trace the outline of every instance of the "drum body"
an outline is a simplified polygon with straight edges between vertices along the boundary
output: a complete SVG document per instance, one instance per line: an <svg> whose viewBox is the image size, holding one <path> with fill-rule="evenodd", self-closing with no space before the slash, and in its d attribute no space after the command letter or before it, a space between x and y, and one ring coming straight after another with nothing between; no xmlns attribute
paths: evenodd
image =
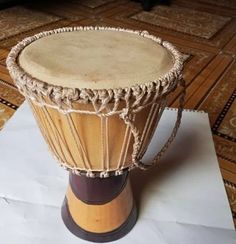
<svg viewBox="0 0 236 244"><path fill-rule="evenodd" d="M144 168L152 166L143 164L141 160L149 144L166 104L168 98L180 83L183 63L180 53L170 44L145 32L103 27L69 27L41 33L25 39L14 47L8 56L7 65L11 75L20 91L26 98L32 110L44 138L48 145L50 150L64 168L70 171L69 184L62 210L62 217L65 224L71 232L81 238L96 242L104 242L116 240L129 232L135 224L137 217L137 212L131 190L128 171L136 167ZM155 158L155 162L160 158L173 139L180 123L182 107L180 107L175 126L170 138ZM103 61L111 68L104 69ZM94 36L96 40L90 38Z"/></svg>
<svg viewBox="0 0 236 244"><path fill-rule="evenodd" d="M62 113L56 109L44 106L40 106L30 103L43 135L53 153L62 164L72 169L80 170L80 172L99 172L102 178L102 172L112 174L117 174L124 169L131 168L133 163L132 158L134 139L129 125L125 123L123 119L117 114L108 116L89 114L82 114L74 112L68 113ZM140 131L141 145L138 156L141 157L146 150L158 121L166 104L166 98L162 97L162 99L150 104L135 114L132 119L135 127ZM89 111L93 111L93 106L90 104L86 105ZM109 106L114 107L114 104L109 104Z"/></svg>

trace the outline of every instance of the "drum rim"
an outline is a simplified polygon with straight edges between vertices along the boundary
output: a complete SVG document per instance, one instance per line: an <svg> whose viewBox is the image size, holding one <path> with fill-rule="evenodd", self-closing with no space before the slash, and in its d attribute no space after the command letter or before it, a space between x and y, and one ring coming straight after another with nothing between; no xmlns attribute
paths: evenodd
<svg viewBox="0 0 236 244"><path fill-rule="evenodd" d="M59 107L58 100L66 100L72 102L87 103L93 101L94 97L96 97L98 102L109 99L111 101L115 99L121 99L125 97L127 93L136 94L159 91L161 86L162 94L171 92L177 85L179 80L180 80L184 61L181 53L172 44L167 41L164 41L160 38L150 34L146 31L142 31L116 27L85 26L83 27L80 26L76 27L65 27L42 32L26 38L21 41L11 49L6 61L9 72L20 92L25 96L40 103L38 97L42 96L47 97L48 102L55 104ZM139 35L152 40L161 45L170 52L173 58L173 66L166 74L159 77L155 80L140 84L135 84L129 87L119 88L98 89L76 88L71 88L64 86L53 85L33 77L20 67L17 60L19 55L24 48L31 43L43 37L63 32L80 31L88 31L90 30L100 30L119 31L131 33Z"/></svg>

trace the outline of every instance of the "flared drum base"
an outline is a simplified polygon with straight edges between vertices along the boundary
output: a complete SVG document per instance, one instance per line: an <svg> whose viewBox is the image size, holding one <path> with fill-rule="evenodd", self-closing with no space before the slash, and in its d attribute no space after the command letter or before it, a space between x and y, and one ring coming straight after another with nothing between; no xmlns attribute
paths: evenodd
<svg viewBox="0 0 236 244"><path fill-rule="evenodd" d="M93 242L101 243L114 241L121 238L127 234L128 234L135 224L137 219L137 209L135 205L134 205L130 214L124 224L123 224L118 228L110 232L102 233L95 233L87 231L83 229L75 223L69 211L67 203L67 200L65 199L61 210L62 216L63 221L65 225L69 230L72 233L78 237L85 240Z"/></svg>
<svg viewBox="0 0 236 244"><path fill-rule="evenodd" d="M108 242L116 240L124 236L132 229L136 222L138 214L133 198L129 180L128 173L120 176L113 176L105 179L97 178L88 178L84 176L79 176L70 174L70 181L66 196L62 206L62 218L66 226L73 234L82 239L94 242Z"/></svg>

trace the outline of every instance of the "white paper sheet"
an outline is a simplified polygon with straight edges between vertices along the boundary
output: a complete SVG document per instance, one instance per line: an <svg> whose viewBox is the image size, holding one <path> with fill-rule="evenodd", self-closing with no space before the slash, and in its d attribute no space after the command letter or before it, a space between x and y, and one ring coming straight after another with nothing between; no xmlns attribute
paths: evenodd
<svg viewBox="0 0 236 244"><path fill-rule="evenodd" d="M176 139L159 165L154 169L147 171L134 170L131 175L134 194L139 207L139 218L137 223L129 234L123 238L112 243L140 243L187 244L203 243L210 244L231 244L236 243L236 237L230 210L213 145L207 114L184 111L182 124ZM66 191L68 173L59 166L49 152L36 124L27 104L23 104L0 133L0 235L0 243L9 244L68 244L89 243L72 235L65 227L60 216L60 207ZM177 111L166 110L163 115L150 146L145 156L145 160L149 161L152 155L170 133Z"/></svg>

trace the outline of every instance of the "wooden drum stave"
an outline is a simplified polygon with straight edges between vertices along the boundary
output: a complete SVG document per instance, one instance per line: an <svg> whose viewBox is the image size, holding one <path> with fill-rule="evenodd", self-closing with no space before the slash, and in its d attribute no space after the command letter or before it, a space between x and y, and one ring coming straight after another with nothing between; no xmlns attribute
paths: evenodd
<svg viewBox="0 0 236 244"><path fill-rule="evenodd" d="M16 84L29 103L43 135L51 151L63 167L70 170L70 182L62 211L63 220L69 229L75 234L84 239L100 242L115 240L128 232L134 225L137 215L126 171L137 166L144 168L149 167L141 163L141 159L146 150L165 107L167 99L178 85L182 86L181 106L183 102L184 88L181 76L183 65L181 54L169 43L149 34L145 31L135 31L118 28L100 27L80 27L72 28L68 27L41 33L25 39L13 48L7 59L7 66ZM176 124L170 138L154 161L158 160L174 138L180 123L182 108L180 105ZM90 202L99 187L106 190L100 192L100 201ZM78 192L87 192L86 200L82 197ZM117 194L112 194L112 189Z"/></svg>

